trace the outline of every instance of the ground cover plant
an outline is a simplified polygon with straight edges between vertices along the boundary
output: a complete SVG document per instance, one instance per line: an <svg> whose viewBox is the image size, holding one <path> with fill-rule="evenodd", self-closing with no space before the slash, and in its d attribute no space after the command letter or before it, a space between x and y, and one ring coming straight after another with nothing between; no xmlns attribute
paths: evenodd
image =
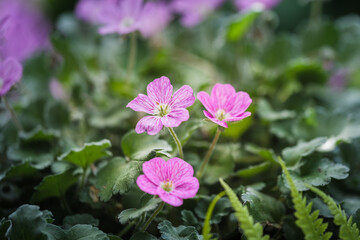
<svg viewBox="0 0 360 240"><path fill-rule="evenodd" d="M279 240L360 239L360 71L358 66L360 53L360 17L355 14L332 14L328 7L335 2L272 0L113 0L45 1L0 0L0 240L68 240L117 239L146 240L275 239ZM354 2L349 13L357 7Z"/></svg>

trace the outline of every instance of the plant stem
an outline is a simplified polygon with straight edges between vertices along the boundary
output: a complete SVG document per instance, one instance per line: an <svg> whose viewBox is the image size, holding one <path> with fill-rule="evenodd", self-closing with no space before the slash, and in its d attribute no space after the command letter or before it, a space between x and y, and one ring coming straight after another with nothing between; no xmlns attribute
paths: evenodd
<svg viewBox="0 0 360 240"><path fill-rule="evenodd" d="M201 165L199 170L197 171L196 176L199 180L201 178L206 167L209 161L215 147L220 136L221 132L220 128L218 127L214 138L207 152Z"/></svg>
<svg viewBox="0 0 360 240"><path fill-rule="evenodd" d="M71 214L71 210L69 206L65 197L66 196L60 196L60 200L62 208L69 214Z"/></svg>
<svg viewBox="0 0 360 240"><path fill-rule="evenodd" d="M80 188L81 188L85 185L87 170L87 168L86 168L84 169L83 170L83 174L82 175Z"/></svg>
<svg viewBox="0 0 360 240"><path fill-rule="evenodd" d="M127 81L129 82L132 78L133 73L134 69L137 52L137 48L136 33L134 32L130 34L130 49L128 61L127 70Z"/></svg>
<svg viewBox="0 0 360 240"><path fill-rule="evenodd" d="M179 154L179 156L182 160L184 157L181 143L173 129L174 128L168 127L168 129L174 140L177 146Z"/></svg>
<svg viewBox="0 0 360 240"><path fill-rule="evenodd" d="M127 233L135 224L135 221L133 221L127 225L118 235L120 237L121 237Z"/></svg>
<svg viewBox="0 0 360 240"><path fill-rule="evenodd" d="M320 23L322 10L322 1L324 0L313 0L312 2L310 16L310 24L316 24Z"/></svg>
<svg viewBox="0 0 360 240"><path fill-rule="evenodd" d="M20 122L19 122L13 109L8 102L6 97L4 95L3 98L5 106L10 113L12 120L14 123L18 131L23 131L23 128Z"/></svg>
<svg viewBox="0 0 360 240"><path fill-rule="evenodd" d="M144 233L150 224L154 219L161 211L163 208L165 204L165 202L161 202L161 203L151 216L149 218L147 221L141 229L142 233L143 231Z"/></svg>

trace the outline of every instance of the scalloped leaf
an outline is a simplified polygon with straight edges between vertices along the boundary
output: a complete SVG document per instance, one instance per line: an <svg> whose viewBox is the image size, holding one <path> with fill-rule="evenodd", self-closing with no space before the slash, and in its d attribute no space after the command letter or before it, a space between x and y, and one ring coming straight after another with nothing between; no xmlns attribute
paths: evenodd
<svg viewBox="0 0 360 240"><path fill-rule="evenodd" d="M196 227L187 226L183 226L181 225L177 227L173 227L171 223L167 220L163 221L164 222L159 223L158 228L161 234L161 239L166 240L202 240L202 238L198 233L195 228Z"/></svg>

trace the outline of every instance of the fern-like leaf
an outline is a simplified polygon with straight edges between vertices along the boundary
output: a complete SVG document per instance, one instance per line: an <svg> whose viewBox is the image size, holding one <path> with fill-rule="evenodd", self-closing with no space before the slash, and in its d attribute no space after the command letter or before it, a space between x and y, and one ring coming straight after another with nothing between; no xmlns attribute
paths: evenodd
<svg viewBox="0 0 360 240"><path fill-rule="evenodd" d="M323 223L323 218L318 218L319 212L318 210L311 213L312 207L312 201L307 206L306 199L297 189L291 177L291 176L286 167L285 164L281 158L279 158L279 162L287 180L290 187L291 195L295 210L294 214L297 218L296 225L301 229L305 236L305 240L327 240L331 238L332 234L331 232L325 232L327 227L327 223Z"/></svg>
<svg viewBox="0 0 360 240"><path fill-rule="evenodd" d="M254 224L254 221L252 217L249 213L248 208L242 204L236 195L230 187L221 179L220 180L221 184L225 190L226 194L227 194L233 208L234 208L236 217L238 218L240 228L242 228L244 234L248 240L267 240L269 239L269 235L263 236L263 229L261 224L259 223Z"/></svg>
<svg viewBox="0 0 360 240"><path fill-rule="evenodd" d="M308 185L305 186L322 198L323 200L327 205L329 209L334 216L334 223L340 227L339 237L343 240L358 240L360 239L360 235L359 230L356 224L357 223L352 223L352 218L351 216L348 220L345 213L341 208L339 204L338 206L335 201L329 196L319 189L315 187Z"/></svg>
<svg viewBox="0 0 360 240"><path fill-rule="evenodd" d="M211 240L211 226L210 222L212 214L216 204L225 194L224 190L223 192L221 192L217 195L216 196L212 201L208 208L204 222L203 229L202 233L204 240Z"/></svg>

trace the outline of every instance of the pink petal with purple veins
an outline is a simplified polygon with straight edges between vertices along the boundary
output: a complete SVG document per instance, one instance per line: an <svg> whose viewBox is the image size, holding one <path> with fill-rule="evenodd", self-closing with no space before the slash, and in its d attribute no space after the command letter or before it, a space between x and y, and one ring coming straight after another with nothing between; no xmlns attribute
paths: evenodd
<svg viewBox="0 0 360 240"><path fill-rule="evenodd" d="M215 114L216 110L213 105L212 100L208 93L202 91L197 94L197 97L199 100L204 106L207 110L209 112L213 114Z"/></svg>
<svg viewBox="0 0 360 240"><path fill-rule="evenodd" d="M185 177L187 178L182 178L178 181L174 182L174 190L170 192L172 194L183 199L191 198L195 197L199 189L199 182L197 178L193 177Z"/></svg>
<svg viewBox="0 0 360 240"><path fill-rule="evenodd" d="M170 82L170 81L167 77L163 76L163 77L158 78L148 84L147 88L147 92L150 99L156 104L167 104L169 103L172 96L173 87Z"/></svg>
<svg viewBox="0 0 360 240"><path fill-rule="evenodd" d="M166 166L167 162L161 158L160 157L156 157L146 162L142 165L142 169L144 173L145 176L156 185L160 185L160 183L166 180L167 176L165 172L166 172Z"/></svg>
<svg viewBox="0 0 360 240"><path fill-rule="evenodd" d="M157 191L158 185L156 185L151 181L144 175L140 175L137 179L136 182L140 189L145 192L149 194L156 195L157 195Z"/></svg>
<svg viewBox="0 0 360 240"><path fill-rule="evenodd" d="M172 193L167 192L164 190L159 186L157 192L161 200L173 206L177 207L182 205L183 204L183 200L180 198L176 196L172 195Z"/></svg>
<svg viewBox="0 0 360 240"><path fill-rule="evenodd" d="M183 178L190 177L192 177L194 173L192 166L188 163L181 159L177 157L169 159L166 163L166 175L163 176L174 182L178 181Z"/></svg>
<svg viewBox="0 0 360 240"><path fill-rule="evenodd" d="M143 94L138 94L138 96L130 102L128 103L126 107L128 107L135 111L137 111L144 112L149 114L153 114L155 107L153 103L148 96L147 96Z"/></svg>
<svg viewBox="0 0 360 240"><path fill-rule="evenodd" d="M140 134L141 133L146 132L150 135L154 135L160 132L163 126L163 125L161 122L161 121L160 117L154 116L145 116L138 122L135 129L136 133Z"/></svg>
<svg viewBox="0 0 360 240"><path fill-rule="evenodd" d="M251 112L245 112L239 115L240 116L233 117L229 117L224 120L228 121L239 121L247 117L251 116Z"/></svg>
<svg viewBox="0 0 360 240"><path fill-rule="evenodd" d="M169 127L178 127L183 121L187 121L189 118L189 111L183 108L179 108L173 110L167 115L161 118L161 121L164 126Z"/></svg>
<svg viewBox="0 0 360 240"><path fill-rule="evenodd" d="M193 94L193 90L190 86L186 85L185 85L175 92L171 100L170 105L173 108L186 108L191 106L195 102L195 98Z"/></svg>
<svg viewBox="0 0 360 240"><path fill-rule="evenodd" d="M236 99L234 100L235 104L234 107L228 112L233 116L237 116L241 114L249 107L252 102L252 100L247 92L237 92L236 95Z"/></svg>
<svg viewBox="0 0 360 240"><path fill-rule="evenodd" d="M216 83L212 90L211 97L213 103L214 109L218 110L219 109L224 109L225 106L228 101L228 98L232 96L232 95L236 93L234 87L230 84L222 84Z"/></svg>
<svg viewBox="0 0 360 240"><path fill-rule="evenodd" d="M211 114L204 110L204 112L203 110L205 116L215 123L225 128L228 128L228 126L226 122L225 121L221 121L211 115Z"/></svg>

